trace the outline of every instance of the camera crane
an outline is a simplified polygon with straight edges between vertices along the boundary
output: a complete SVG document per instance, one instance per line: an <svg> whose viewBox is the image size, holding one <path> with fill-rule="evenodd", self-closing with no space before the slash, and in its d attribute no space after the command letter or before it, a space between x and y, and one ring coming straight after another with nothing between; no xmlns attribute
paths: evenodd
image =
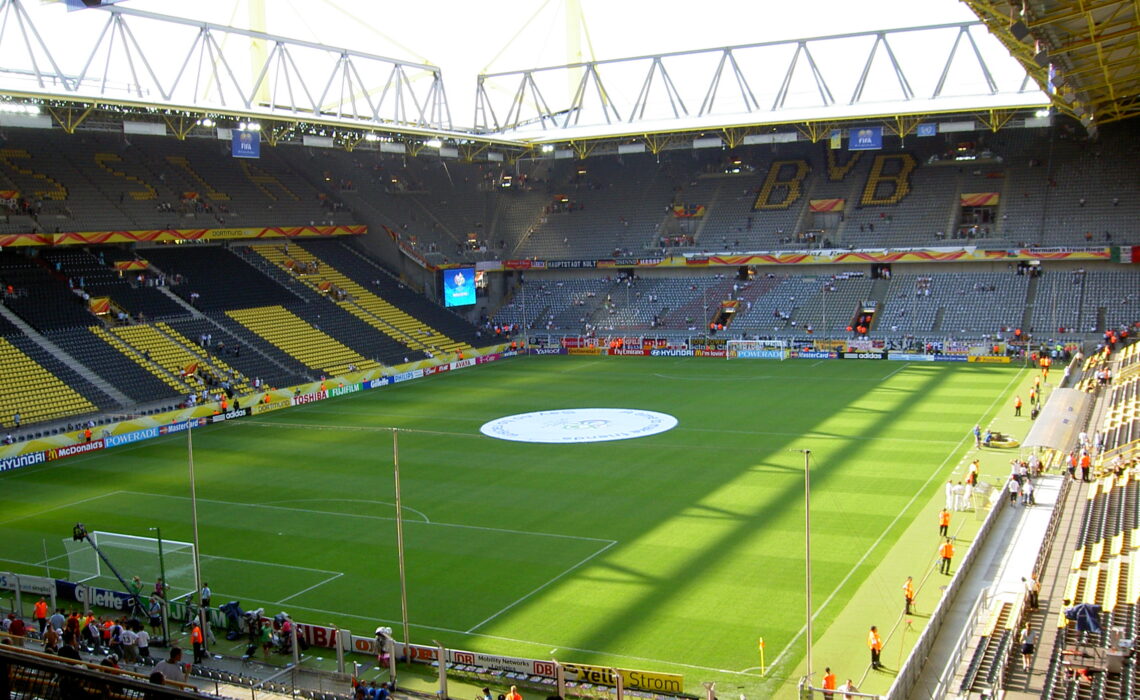
<svg viewBox="0 0 1140 700"><path fill-rule="evenodd" d="M77 523L73 528L73 541L84 541L91 546L99 558L109 569L120 583L125 591L131 596L133 604L132 616L137 616L142 614L144 606L138 591L133 590L109 559L88 535L87 530L83 523Z"/></svg>

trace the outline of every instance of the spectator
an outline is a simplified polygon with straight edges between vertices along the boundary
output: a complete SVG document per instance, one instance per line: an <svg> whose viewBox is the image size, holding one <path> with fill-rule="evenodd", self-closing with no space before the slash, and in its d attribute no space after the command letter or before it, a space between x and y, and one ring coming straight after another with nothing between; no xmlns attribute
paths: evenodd
<svg viewBox="0 0 1140 700"><path fill-rule="evenodd" d="M177 682L184 682L186 677L181 663L182 655L182 649L174 645L170 650L168 659L157 663L154 668L156 672L160 672L165 680L171 680Z"/></svg>

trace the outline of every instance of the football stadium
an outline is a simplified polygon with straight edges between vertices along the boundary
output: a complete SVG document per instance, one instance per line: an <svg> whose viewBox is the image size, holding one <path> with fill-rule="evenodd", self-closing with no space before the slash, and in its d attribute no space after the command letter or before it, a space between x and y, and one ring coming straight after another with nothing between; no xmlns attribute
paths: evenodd
<svg viewBox="0 0 1140 700"><path fill-rule="evenodd" d="M1130 699L1140 690L1140 480L1140 127L1140 7L1124 0L812 1L783 11L727 0L702 7L582 0L399 7L359 1L0 0L0 698L570 698L612 700L820 697Z"/></svg>

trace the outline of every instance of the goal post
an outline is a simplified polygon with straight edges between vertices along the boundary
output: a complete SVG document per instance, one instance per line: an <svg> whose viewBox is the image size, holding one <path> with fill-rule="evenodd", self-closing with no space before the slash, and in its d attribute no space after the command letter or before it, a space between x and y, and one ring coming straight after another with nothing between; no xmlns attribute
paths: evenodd
<svg viewBox="0 0 1140 700"><path fill-rule="evenodd" d="M127 580L136 576L144 583L142 593L145 598L151 591L156 580L165 572L169 599L195 590L193 570L194 548L192 543L162 538L161 543L157 537L134 535L104 531L91 531L87 535ZM105 584L110 587L117 587L113 574L100 560L94 549L86 542L66 538L63 540L67 556L69 581L97 584Z"/></svg>

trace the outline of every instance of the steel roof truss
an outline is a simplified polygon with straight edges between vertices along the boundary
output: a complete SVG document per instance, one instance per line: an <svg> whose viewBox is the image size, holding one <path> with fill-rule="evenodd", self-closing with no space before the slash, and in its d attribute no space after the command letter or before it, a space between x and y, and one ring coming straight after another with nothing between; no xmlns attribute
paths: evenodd
<svg viewBox="0 0 1140 700"><path fill-rule="evenodd" d="M688 112L681 96L668 73L660 56L656 56L652 59L641 89L630 112L629 122L644 119L646 108L648 104L655 76L660 72L660 81L665 91L674 118L678 118L683 115L688 117Z"/></svg>
<svg viewBox="0 0 1140 700"><path fill-rule="evenodd" d="M6 34L8 22L11 16L15 16L15 22L18 27L38 85L42 89L47 89L46 78L61 85L65 91L74 91L77 83L65 76L37 30L33 21L28 15L26 10L18 0L0 0L4 10L3 17L3 22L0 26L0 42ZM36 48L29 37L29 32L49 65L55 73L48 75L40 68L40 61L37 57Z"/></svg>
<svg viewBox="0 0 1140 700"><path fill-rule="evenodd" d="M848 105L854 105L860 101L868 80L880 43L883 45L899 84L904 102L913 99L914 94L883 32L878 32L869 51L861 74Z"/></svg>

